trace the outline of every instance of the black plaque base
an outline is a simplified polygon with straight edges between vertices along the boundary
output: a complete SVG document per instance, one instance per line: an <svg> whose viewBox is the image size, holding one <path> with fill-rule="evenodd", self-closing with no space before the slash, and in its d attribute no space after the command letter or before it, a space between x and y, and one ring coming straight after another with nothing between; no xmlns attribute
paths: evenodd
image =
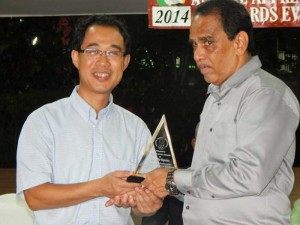
<svg viewBox="0 0 300 225"><path fill-rule="evenodd" d="M140 176L136 176L132 175L133 176L129 176L127 179L127 182L132 183L141 183L145 178Z"/></svg>

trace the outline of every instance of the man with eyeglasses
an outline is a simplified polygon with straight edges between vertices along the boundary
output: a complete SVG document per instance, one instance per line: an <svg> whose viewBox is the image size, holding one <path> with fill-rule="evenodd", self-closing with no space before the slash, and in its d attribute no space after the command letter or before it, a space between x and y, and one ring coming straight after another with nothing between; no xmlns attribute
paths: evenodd
<svg viewBox="0 0 300 225"><path fill-rule="evenodd" d="M104 225L132 225L133 221L130 215L131 211L140 215L146 215L162 205L162 201L151 193L140 188L140 184L126 182L126 178L131 175L130 171L135 169L143 154L151 135L145 123L132 113L113 103L112 91L119 83L130 60L130 50L131 40L126 27L123 22L111 16L92 16L78 23L75 30L72 46L71 59L79 73L79 85L75 87L70 97L46 105L33 112L27 119L22 129L19 139L17 153L17 192L18 196L25 199L35 215L34 224L50 225L81 225L85 224ZM153 150L146 160L142 169L145 172L150 171L158 166L158 160ZM107 204L108 199L114 199L112 207Z"/></svg>

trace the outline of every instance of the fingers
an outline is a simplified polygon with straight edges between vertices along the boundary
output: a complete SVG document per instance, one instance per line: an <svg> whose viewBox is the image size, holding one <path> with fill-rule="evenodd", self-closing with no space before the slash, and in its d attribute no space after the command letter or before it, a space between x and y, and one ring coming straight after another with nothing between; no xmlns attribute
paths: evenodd
<svg viewBox="0 0 300 225"><path fill-rule="evenodd" d="M114 199L114 205L118 207L122 207L122 205L125 209L127 206L127 200L124 199L127 199L128 198L126 194L125 193L122 197L120 196L116 196ZM124 203L122 202L124 201ZM122 204L123 203L123 206Z"/></svg>
<svg viewBox="0 0 300 225"><path fill-rule="evenodd" d="M105 204L106 207L108 207L112 205L115 205L117 207L122 207L126 208L128 207L132 207L136 206L135 196L135 192L130 192L120 196L116 196L112 199L109 199Z"/></svg>
<svg viewBox="0 0 300 225"><path fill-rule="evenodd" d="M140 188L136 188L136 207L138 211L144 215L148 215L152 214L158 210L162 205L162 199L158 198L154 193L147 189Z"/></svg>
<svg viewBox="0 0 300 225"><path fill-rule="evenodd" d="M105 204L106 207L112 206L114 204L114 200L113 199L109 199Z"/></svg>
<svg viewBox="0 0 300 225"><path fill-rule="evenodd" d="M166 168L161 168L151 171L153 172L138 175L146 179L141 183L130 183L125 180L127 177L133 174L133 172L127 171L118 171L108 174L106 182L110 184L111 188L107 190L111 193L107 197L111 198L105 204L106 207L113 205L117 207L131 207L135 208L143 214L149 214L153 213L159 209L162 205L162 199L169 194L165 188L166 176L168 169Z"/></svg>
<svg viewBox="0 0 300 225"><path fill-rule="evenodd" d="M110 173L95 182L98 182L98 188L102 190L101 195L116 200L115 197L119 195L120 196L133 191L136 187L140 187L142 185L139 183L130 183L126 181L126 177L127 177L132 174L132 172L126 171L117 171ZM106 204L110 205L113 203L110 201Z"/></svg>
<svg viewBox="0 0 300 225"><path fill-rule="evenodd" d="M150 185L147 189L148 190L154 194L157 198L162 199L168 195L169 195L168 191L164 188L166 187L158 187L154 185Z"/></svg>
<svg viewBox="0 0 300 225"><path fill-rule="evenodd" d="M106 207L113 205L117 207L131 207L140 214L143 215L151 215L157 211L162 205L164 200L158 197L154 194L154 193L147 189L137 187L134 192L130 192L123 195L116 196L112 199L108 200L105 204Z"/></svg>
<svg viewBox="0 0 300 225"><path fill-rule="evenodd" d="M130 207L136 207L137 203L136 201L136 197L133 197L136 195L129 195L129 203Z"/></svg>
<svg viewBox="0 0 300 225"><path fill-rule="evenodd" d="M121 195L125 194L129 192L131 192L135 190L135 188L141 187L141 184L137 183L127 183L126 181L126 183L122 185L120 190L119 195Z"/></svg>
<svg viewBox="0 0 300 225"><path fill-rule="evenodd" d="M168 171L168 169L166 168L158 168L148 173L144 174L145 178L144 182L143 182L146 186L151 184L152 183L158 186L164 186L165 184L166 179Z"/></svg>

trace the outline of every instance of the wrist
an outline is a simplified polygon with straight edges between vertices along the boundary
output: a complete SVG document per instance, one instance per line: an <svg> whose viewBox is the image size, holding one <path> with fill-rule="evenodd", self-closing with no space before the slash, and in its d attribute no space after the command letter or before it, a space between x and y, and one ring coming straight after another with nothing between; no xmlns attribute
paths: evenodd
<svg viewBox="0 0 300 225"><path fill-rule="evenodd" d="M169 171L168 171L166 179L166 183L165 187L169 194L172 195L178 195L180 193L177 188L174 178L174 174L176 170L176 169L171 168L173 169L169 169Z"/></svg>

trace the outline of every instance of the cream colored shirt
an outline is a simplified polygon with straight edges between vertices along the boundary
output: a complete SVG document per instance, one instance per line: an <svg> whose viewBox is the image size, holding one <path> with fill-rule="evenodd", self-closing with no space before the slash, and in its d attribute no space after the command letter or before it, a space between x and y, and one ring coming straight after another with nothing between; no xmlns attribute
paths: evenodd
<svg viewBox="0 0 300 225"><path fill-rule="evenodd" d="M234 74L220 87L211 84L208 90L210 94L201 113L196 145L191 167L189 170L177 170L175 174L175 182L180 191L185 194L183 217L184 225L290 225L290 202L288 197L293 187L294 177L292 169L295 153L295 134L299 121L299 103L289 87L272 75L261 69L261 62L257 56L251 59L247 64Z"/></svg>

